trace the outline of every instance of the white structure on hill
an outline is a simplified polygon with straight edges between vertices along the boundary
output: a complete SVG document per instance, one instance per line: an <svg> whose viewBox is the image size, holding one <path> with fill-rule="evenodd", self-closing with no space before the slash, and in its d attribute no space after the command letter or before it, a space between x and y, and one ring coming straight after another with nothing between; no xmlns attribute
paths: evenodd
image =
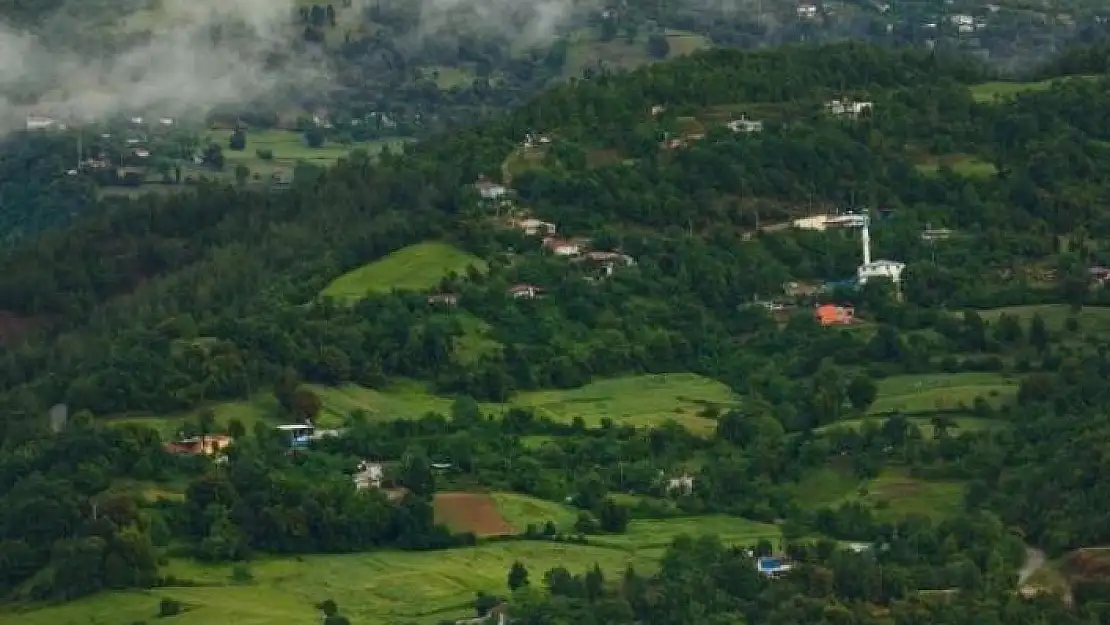
<svg viewBox="0 0 1110 625"><path fill-rule="evenodd" d="M858 284L862 286L869 280L875 278L883 278L891 280L896 285L900 283L901 275L905 267L904 263L892 260L872 260L871 256L869 226L869 216L864 213L861 225L861 240L863 261L857 270L857 276Z"/></svg>

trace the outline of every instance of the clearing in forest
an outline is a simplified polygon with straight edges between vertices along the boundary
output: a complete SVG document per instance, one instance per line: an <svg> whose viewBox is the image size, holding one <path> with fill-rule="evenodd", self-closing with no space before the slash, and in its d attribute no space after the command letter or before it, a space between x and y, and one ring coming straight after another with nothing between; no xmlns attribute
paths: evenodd
<svg viewBox="0 0 1110 625"><path fill-rule="evenodd" d="M434 498L435 521L445 525L455 532L470 532L480 537L506 535L517 531L503 518L493 497L488 494L480 493L442 492L436 494Z"/></svg>
<svg viewBox="0 0 1110 625"><path fill-rule="evenodd" d="M531 523L541 528L548 522L554 522L559 532L571 531L577 518L577 511L566 505L515 493L494 493L492 497L502 517L518 532L524 532Z"/></svg>
<svg viewBox="0 0 1110 625"><path fill-rule="evenodd" d="M670 373L663 374L632 376L597 381L575 389L524 392L509 400L512 405L531 408L539 415L545 415L559 422L569 422L576 417L581 417L587 425L595 426L608 416L615 424L639 427L654 427L672 419L695 433L706 434L712 432L716 426L715 413L726 411L736 403L737 399L730 389L722 383L691 373Z"/></svg>
<svg viewBox="0 0 1110 625"><path fill-rule="evenodd" d="M970 409L978 396L995 406L1011 401L1016 395L1018 388L1017 380L1005 377L1000 374L983 372L968 372L966 373L907 375L892 376L877 381L878 393L876 400L867 413L871 415L888 414L894 412L909 414L926 414Z"/></svg>
<svg viewBox="0 0 1110 625"><path fill-rule="evenodd" d="M993 102L996 98L1003 99L1013 97L1021 93L1049 90L1055 83L1068 80L1090 80L1096 76L1083 75L1081 76L1071 76L1059 77L1041 81L1023 82L995 81L977 84L970 87L971 94L974 101L984 103Z"/></svg>
<svg viewBox="0 0 1110 625"><path fill-rule="evenodd" d="M169 597L182 602L186 611L170 619L175 625L209 625L213 623L235 623L239 625L298 625L319 619L314 604L327 597L336 601L349 620L360 625L392 625L411 622L430 623L473 615L471 604L477 592L505 593L505 578L514 561L526 564L535 585L549 569L562 566L575 573L582 573L598 564L609 579L618 579L630 563L640 571L651 572L655 561L622 550L576 544L528 541L510 541L442 551L406 552L388 550L346 555L309 555L293 558L260 558L248 564L254 580L248 584L234 583L231 565L208 566L174 559L162 572L190 583L147 591L106 592L68 603L18 612L0 613L0 625L85 625L92 623L156 622L160 598Z"/></svg>
<svg viewBox="0 0 1110 625"><path fill-rule="evenodd" d="M961 508L966 486L963 482L940 480L928 480L912 476L903 470L895 469L884 470L877 478L862 480L852 474L847 468L833 466L812 472L792 488L793 494L802 505L812 509L855 501L863 503L873 508L880 519L895 520L911 516L924 516L938 519L958 512Z"/></svg>
<svg viewBox="0 0 1110 625"><path fill-rule="evenodd" d="M357 300L371 293L385 293L395 290L424 290L434 288L444 278L453 273L464 275L469 267L474 266L484 271L487 265L484 261L449 244L440 242L426 242L406 247L340 276L322 291L324 296L347 300Z"/></svg>

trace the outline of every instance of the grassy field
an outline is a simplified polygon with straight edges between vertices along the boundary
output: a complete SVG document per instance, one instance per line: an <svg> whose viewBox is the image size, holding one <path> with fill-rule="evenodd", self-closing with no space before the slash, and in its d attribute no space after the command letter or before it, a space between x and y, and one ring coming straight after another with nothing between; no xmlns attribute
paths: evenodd
<svg viewBox="0 0 1110 625"><path fill-rule="evenodd" d="M931 374L894 376L877 381L878 396L868 412L873 415L901 412L908 414L919 414L958 409L962 406L970 408L978 396L995 405L1009 401L1016 395L1018 388L1017 381L994 373L958 373L954 374Z"/></svg>
<svg viewBox="0 0 1110 625"><path fill-rule="evenodd" d="M948 432L953 435L963 432L1001 428L1006 426L1006 422L999 420L986 419L967 416L957 416L950 418L955 425ZM817 431L822 432L839 427L845 427L857 429L869 421L880 425L887 418L879 415L865 418L845 420L836 422L817 429ZM930 440L935 436L934 428L929 417L911 416L906 419L917 426L921 431L923 437Z"/></svg>
<svg viewBox="0 0 1110 625"><path fill-rule="evenodd" d="M1068 318L1074 316L1078 318L1081 332L1096 331L1094 332L1110 331L1110 307L1084 307L1076 313L1066 304L1048 304L1042 305L1017 306L978 311L981 317L988 322L997 320L1003 313L1014 317L1021 321L1028 328L1028 324L1036 314L1040 314L1049 330L1057 332L1064 330Z"/></svg>
<svg viewBox="0 0 1110 625"><path fill-rule="evenodd" d="M1080 79L1085 80L1095 78L1095 76L1076 76L1072 77L1064 77L1041 81L1031 82L1019 82L997 81L977 84L970 87L972 97L976 102L987 103L992 102L996 99L1006 99L1021 93L1047 90L1054 84L1061 81Z"/></svg>
<svg viewBox="0 0 1110 625"><path fill-rule="evenodd" d="M591 537L591 543L609 546L643 557L658 558L669 544L678 536L684 534L696 537L707 534L717 535L723 543L736 546L750 546L762 539L771 540L777 549L781 533L776 526L724 515L705 516L659 519L639 519L631 521L625 534Z"/></svg>
<svg viewBox="0 0 1110 625"><path fill-rule="evenodd" d="M507 522L501 513L494 497L485 493L447 492L437 492L434 498L434 512L436 522L445 525L455 532L471 532L480 537L498 536L516 533L520 530Z"/></svg>
<svg viewBox="0 0 1110 625"><path fill-rule="evenodd" d="M726 408L735 402L736 398L724 384L694 374L682 373L666 374L625 377L599 381L572 390L538 391L522 393L512 399L511 404L533 408L538 414L550 416L553 420L567 422L579 415L589 425L597 425L605 416L617 423L640 427L657 426L668 420L673 420L697 433L709 433L715 428L716 421L698 414L708 407Z"/></svg>
<svg viewBox="0 0 1110 625"><path fill-rule="evenodd" d="M276 400L271 394L260 394L249 400L214 403L210 406L216 416L216 423L221 430L233 419L237 419L243 423L249 431L253 424L259 421L277 423L282 421L278 418L279 408ZM139 414L110 417L108 421L115 424L124 424L131 423L151 427L159 431L164 438L174 436L187 420L195 420L200 410L194 410L168 415L155 415Z"/></svg>
<svg viewBox="0 0 1110 625"><path fill-rule="evenodd" d="M575 32L571 37L563 72L566 78L581 77L585 69L597 66L599 62L609 69L630 70L653 61L647 51L647 36L641 35L630 43L623 35L607 42L600 41L597 30L587 28ZM681 30L667 30L665 34L670 46L668 59L691 53L711 46L709 40L703 36Z"/></svg>
<svg viewBox="0 0 1110 625"><path fill-rule="evenodd" d="M514 493L493 493L492 497L503 519L520 533L525 530L530 523L541 527L548 521L554 522L560 531L567 531L572 528L577 518L577 512L571 508L561 504Z"/></svg>
<svg viewBox="0 0 1110 625"><path fill-rule="evenodd" d="M984 161L972 156L956 154L937 157L931 157L916 165L918 171L927 175L936 175L942 166L946 166L959 175L971 178L989 177L996 174L997 170L992 163Z"/></svg>
<svg viewBox="0 0 1110 625"><path fill-rule="evenodd" d="M830 467L813 473L797 486L794 493L801 505L812 508L832 506L851 501L860 501L874 507L878 516L887 520L891 520L917 515L939 518L956 513L961 507L965 486L958 482L921 480L896 469L887 469L874 479L862 481L851 475L848 471Z"/></svg>
<svg viewBox="0 0 1110 625"><path fill-rule="evenodd" d="M715 429L716 420L699 414L709 406L725 410L737 400L724 384L694 374L675 373L669 374L634 376L601 380L576 389L533 391L516 394L507 404L483 404L483 409L490 414L499 414L511 407L530 408L557 421L567 423L580 415L588 425L598 425L603 417L610 417L615 423L642 427L657 426L671 419L696 433L707 434ZM384 389L372 389L352 384L335 387L310 385L320 398L322 407L317 423L323 427L336 427L355 410L363 410L375 419L419 418L430 412L448 415L454 399L429 392L423 383L396 379ZM218 423L225 424L229 418L239 418L248 428L257 421L277 423L282 422L276 402L270 394L260 394L252 400L213 404ZM165 416L129 415L108 418L113 423L142 423L168 434L175 432L187 418L196 417L194 411Z"/></svg>
<svg viewBox="0 0 1110 625"><path fill-rule="evenodd" d="M230 580L230 566L206 567L175 561L166 572L180 579L189 579L205 586L159 589L153 592L108 593L67 604L17 615L0 613L0 625L131 625L139 621L155 622L160 598L168 596L183 602L189 610L171 619L175 625L211 625L219 622L240 625L298 625L320 620L312 604L331 597L350 620L360 625L393 625L411 622L429 624L445 618L457 618L473 614L469 605L478 591L504 593L507 572L515 560L526 564L537 581L545 571L560 565L581 572L598 563L610 576L618 576L629 563L650 568L651 561L630 552L611 548L536 542L506 542L441 552L387 552L334 556L312 556L258 561L251 564L254 582L240 586Z"/></svg>
<svg viewBox="0 0 1110 625"><path fill-rule="evenodd" d="M329 166L356 149L363 149L372 155L378 153L385 147L395 148L405 144L405 139L386 140L345 145L329 142L318 148L312 148L305 144L302 133L287 130L270 129L248 131L245 149L240 151L228 149L228 141L232 133L228 130L210 130L203 139L204 144L213 142L221 146L227 163L224 171L233 172L238 164L246 165L252 172L267 175L280 170L290 171L299 160L322 166ZM270 150L273 155L273 160L263 160L258 155L258 150Z"/></svg>
<svg viewBox="0 0 1110 625"><path fill-rule="evenodd" d="M449 90L456 87L466 87L471 85L476 76L473 72L465 68L458 67L436 66L421 68L421 74L423 78L434 81L439 89L444 90Z"/></svg>
<svg viewBox="0 0 1110 625"><path fill-rule="evenodd" d="M339 277L323 290L322 295L340 299L355 300L369 293L390 291L394 289L409 290L424 290L433 288L445 277L452 272L463 274L472 265L484 270L486 265L482 260L445 243L437 242L426 242L403 248L383 258L358 268Z"/></svg>

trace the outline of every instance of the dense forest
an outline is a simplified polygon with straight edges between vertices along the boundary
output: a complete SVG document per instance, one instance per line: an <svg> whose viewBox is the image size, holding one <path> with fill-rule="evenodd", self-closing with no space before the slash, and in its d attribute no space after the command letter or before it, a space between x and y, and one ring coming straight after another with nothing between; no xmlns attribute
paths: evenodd
<svg viewBox="0 0 1110 625"><path fill-rule="evenodd" d="M577 519L569 526L530 525L511 540L582 545L625 533L636 520L718 514L780 527L781 544L733 545L711 538L679 538L654 572L629 570L619 579L594 571L512 569L508 609L523 623L827 622L831 623L1096 622L1105 618L1105 588L1098 580L1073 584L1074 606L1052 597L1026 601L1014 594L1015 574L1030 544L1055 557L1110 541L1106 487L1099 481L1110 363L1105 336L1084 312L1110 303L1091 270L1106 264L1110 132L1102 121L1110 107L1105 49L1084 50L1057 60L1060 80L1010 97L973 97L988 73L965 57L854 44L761 51L715 50L621 74L605 74L555 87L504 118L444 135L374 160L359 151L330 169L310 169L282 193L202 184L176 195L121 201L18 246L0 260L0 307L5 349L0 361L0 494L0 591L13 600L71 599L108 588L187 587L165 564L173 558L242 563L257 555L439 550L474 545L482 538L435 522L435 493L479 486L567 504ZM743 400L704 412L712 431L696 434L675 423L639 429L607 419L595 425L518 408L493 419L478 402L504 402L520 391L572 388L620 375L681 372L719 379ZM287 420L321 417L319 389L349 384L383 390L402 378L454 399L449 411L412 420L347 411L342 433L294 454L272 423L215 422L214 404L271 394ZM950 516L893 519L880 508L853 501L810 502L804 486L831 467L862 481L895 468L919 479L965 483L967 490ZM449 274L433 290L378 292L350 301L319 295L338 276L410 245L446 241L484 261L488 269ZM894 408L853 428L875 406L878 385L899 375L1011 375L1018 386L1012 402L981 395L914 419ZM835 283L856 272L859 233L774 226L833 209L870 209L876 255L908 264L901 280L793 294L783 285ZM505 220L527 214L557 223L560 233L636 259L612 274L558 257ZM125 415L194 411L181 434L226 430L235 440L224 461L170 454L161 433ZM386 462L391 491L350 487L360 458ZM813 305L850 304L865 324L841 329L817 324ZM773 582L754 569L754 556L785 552L798 566ZM499 348L464 354L458 348L476 317ZM180 485L180 498L148 501L123 486L137 482ZM827 113L828 100L868 100L872 110L851 119ZM473 186L481 176L512 187L511 201L484 199ZM62 401L72 413L67 429L51 432L46 410ZM993 310L1058 304L1063 320ZM689 473L697 479L682 493L660 485L659 476ZM759 132L732 132L725 124L741 117L764 122ZM538 285L544 297L512 297L509 288ZM457 295L455 306L435 305L430 292ZM968 416L1004 427L964 428ZM951 234L939 243L922 235L939 228ZM870 545L856 554L836 541Z"/></svg>

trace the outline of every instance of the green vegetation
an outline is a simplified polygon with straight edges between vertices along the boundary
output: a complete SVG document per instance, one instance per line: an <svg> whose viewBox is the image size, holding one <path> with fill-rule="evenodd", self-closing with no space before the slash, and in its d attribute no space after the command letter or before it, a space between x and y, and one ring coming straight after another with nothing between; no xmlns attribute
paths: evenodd
<svg viewBox="0 0 1110 625"><path fill-rule="evenodd" d="M999 99L1011 98L1019 94L1043 91L1047 90L1063 82L1075 80L1090 80L1097 77L1093 76L1069 76L1028 82L995 81L972 85L970 91L973 98L976 102L989 103Z"/></svg>
<svg viewBox="0 0 1110 625"><path fill-rule="evenodd" d="M924 174L933 175L939 172L942 167L946 167L956 174L971 178L994 176L997 172L996 167L991 163L972 156L960 155L951 155L942 157L930 158L925 162L916 164L917 170Z"/></svg>
<svg viewBox="0 0 1110 625"><path fill-rule="evenodd" d="M492 495L498 510L506 521L519 532L523 531L531 524L541 526L548 522L554 522L559 529L568 530L573 527L577 514L575 510L565 505L514 493L496 493Z"/></svg>
<svg viewBox="0 0 1110 625"><path fill-rule="evenodd" d="M814 472L796 486L795 495L802 504L813 509L855 502L863 504L875 511L878 518L885 520L895 520L913 516L922 516L939 519L951 516L962 509L966 485L956 481L934 480L913 477L900 470L893 469L885 471L876 477L862 480L846 471L835 468L828 468Z"/></svg>
<svg viewBox="0 0 1110 625"><path fill-rule="evenodd" d="M395 150L404 145L406 140L396 139L344 144L328 142L319 147L310 147L306 142L304 133L290 130L274 129L246 130L246 144L243 150L228 149L231 130L218 130L209 132L204 138L204 143L213 142L222 147L227 164L225 170L232 173L237 165L245 165L254 173L268 175L280 170L291 171L298 161L324 167L334 165L338 159L346 157L354 150L362 150L373 156L386 148ZM271 158L262 158L259 154L269 152Z"/></svg>
<svg viewBox="0 0 1110 625"><path fill-rule="evenodd" d="M878 397L870 407L869 414L886 414L896 412L908 414L921 414L970 409L979 397L997 407L1005 402L1012 401L1018 390L1017 381L994 373L960 373L956 374L930 374L893 376L878 381Z"/></svg>
<svg viewBox="0 0 1110 625"><path fill-rule="evenodd" d="M323 295L340 299L356 300L370 293L381 293L393 290L425 290L433 288L444 278L452 273L465 274L471 266L481 271L485 270L485 262L448 244L436 242L429 242L408 246L381 259L340 276L324 289Z"/></svg>
<svg viewBox="0 0 1110 625"><path fill-rule="evenodd" d="M171 597L183 602L188 609L172 621L186 625L208 625L216 621L250 625L292 625L312 621L314 603L328 597L336 601L357 625L393 625L401 620L434 623L439 618L456 618L471 610L467 606L477 592L503 593L506 573L513 561L524 561L538 573L560 565L579 573L597 563L609 574L619 575L628 563L651 564L632 552L600 547L533 542L509 542L435 553L392 552L263 560L250 563L253 581L247 585L232 582L230 566L199 566L175 561L166 572L197 584L201 587L173 587L150 592L111 593L60 606L17 615L0 615L0 625L85 625L91 622L125 625L139 621L154 622L160 597Z"/></svg>
<svg viewBox="0 0 1110 625"><path fill-rule="evenodd" d="M1078 310L1063 304L1044 304L1042 305L1012 306L980 311L981 316L988 321L994 321L1004 315L1012 316L1028 326L1036 316L1040 316L1049 330L1056 332L1065 331L1069 319L1075 318L1078 322L1080 331L1097 333L1110 330L1110 307L1098 306L1085 306Z"/></svg>
<svg viewBox="0 0 1110 625"><path fill-rule="evenodd" d="M716 424L713 415L728 409L737 399L725 385L694 374L672 373L618 378L594 382L580 388L563 391L538 391L523 393L512 398L512 405L531 408L539 415L547 416L558 422L568 422L575 417L580 417L589 425L597 425L604 418L610 418L614 423L639 427L656 427L669 420L675 421L694 432L704 434L712 431Z"/></svg>
<svg viewBox="0 0 1110 625"><path fill-rule="evenodd" d="M639 557L659 557L667 547L680 535L695 537L705 535L715 535L726 545L745 547L754 545L761 540L771 540L776 545L780 537L780 530L774 525L753 522L740 518L717 515L656 519L632 520L626 533L595 538L592 542L625 550Z"/></svg>

